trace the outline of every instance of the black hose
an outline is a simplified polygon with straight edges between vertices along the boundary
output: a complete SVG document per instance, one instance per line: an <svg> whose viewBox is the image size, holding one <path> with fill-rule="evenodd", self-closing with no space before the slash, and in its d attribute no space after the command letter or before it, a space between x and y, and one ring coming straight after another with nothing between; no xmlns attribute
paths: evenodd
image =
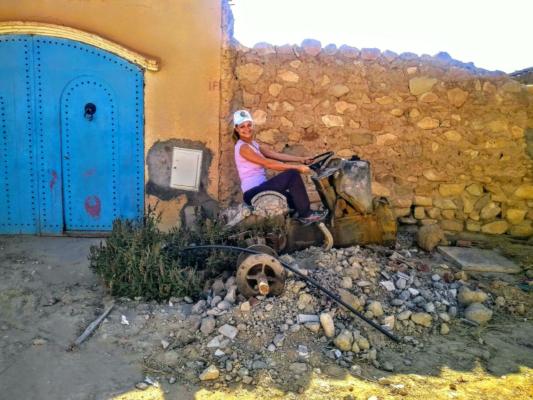
<svg viewBox="0 0 533 400"><path fill-rule="evenodd" d="M318 283L317 281L304 275L300 272L289 265L279 260L278 260L284 268L295 274L305 281L311 284L318 289L323 292L329 297L337 303L345 307L350 311L376 329L388 337L396 342L402 341L397 337L357 311L350 305L345 302L338 296ZM182 251L186 251L206 249L223 249L233 251L243 252L251 254L263 254L262 252L235 246L221 245L200 245L196 246L185 247Z"/></svg>

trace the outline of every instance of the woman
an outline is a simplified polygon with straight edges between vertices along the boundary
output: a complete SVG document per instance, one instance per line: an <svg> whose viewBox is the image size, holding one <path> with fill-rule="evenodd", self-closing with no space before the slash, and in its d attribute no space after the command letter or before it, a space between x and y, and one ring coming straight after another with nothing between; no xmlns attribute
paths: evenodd
<svg viewBox="0 0 533 400"><path fill-rule="evenodd" d="M307 157L301 157L278 153L258 144L253 138L253 120L249 112L245 110L239 110L233 114L234 135L237 140L235 147L235 162L240 178L244 201L249 204L254 196L261 192L269 190L278 192L286 196L290 207L296 211L301 222L305 224L320 221L326 216L322 213L313 213L310 208L309 198L300 174L311 174L310 168L306 165L311 159ZM267 180L265 168L283 172ZM288 164L284 162L295 162L299 164Z"/></svg>

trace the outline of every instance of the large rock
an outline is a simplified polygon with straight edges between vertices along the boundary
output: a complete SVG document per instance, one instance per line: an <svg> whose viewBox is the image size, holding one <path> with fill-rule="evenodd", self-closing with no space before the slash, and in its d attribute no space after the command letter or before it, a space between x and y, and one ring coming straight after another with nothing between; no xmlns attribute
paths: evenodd
<svg viewBox="0 0 533 400"><path fill-rule="evenodd" d="M292 71L286 70L282 70L278 72L278 78L286 82L294 83L298 82L300 78L299 75Z"/></svg>
<svg viewBox="0 0 533 400"><path fill-rule="evenodd" d="M446 132L445 131L444 135L449 141L456 142L460 142L462 139L462 135L458 132L455 130L450 130Z"/></svg>
<svg viewBox="0 0 533 400"><path fill-rule="evenodd" d="M411 94L416 95L414 96L420 95L431 90L433 86L437 83L437 79L433 78L425 77L416 77L409 80L409 87Z"/></svg>
<svg viewBox="0 0 533 400"><path fill-rule="evenodd" d="M333 341L336 347L342 351L350 351L352 347L353 341L353 335L350 331L346 330L343 330Z"/></svg>
<svg viewBox="0 0 533 400"><path fill-rule="evenodd" d="M334 127L342 127L344 126L344 122L342 117L337 115L323 115L321 119L325 126L329 128Z"/></svg>
<svg viewBox="0 0 533 400"><path fill-rule="evenodd" d="M377 59L381 54L380 50L376 48L363 48L360 53L361 57L361 59L368 61L373 61Z"/></svg>
<svg viewBox="0 0 533 400"><path fill-rule="evenodd" d="M330 95L334 95L333 96L338 98L348 93L350 90L346 85L338 84L333 86L328 91Z"/></svg>
<svg viewBox="0 0 533 400"><path fill-rule="evenodd" d="M357 109L357 105L355 104L344 101L339 101L334 104L336 110L339 114L343 114L347 111L349 112L353 111Z"/></svg>
<svg viewBox="0 0 533 400"><path fill-rule="evenodd" d="M307 310L311 307L314 302L314 297L307 293L301 293L298 300L297 304L297 308L300 310Z"/></svg>
<svg viewBox="0 0 533 400"><path fill-rule="evenodd" d="M388 145L393 143L397 141L398 140L398 136L393 134L388 133L386 134L385 134L377 136L376 143L376 144L380 146L383 145Z"/></svg>
<svg viewBox="0 0 533 400"><path fill-rule="evenodd" d="M418 231L417 236L417 240L418 246L427 251L430 252L439 244L444 237L444 233L438 225L434 224L435 225L426 225L421 227Z"/></svg>
<svg viewBox="0 0 533 400"><path fill-rule="evenodd" d="M212 317L205 317L207 318L203 318L201 323L200 330L203 334L207 336L211 334L215 329L216 325L216 320Z"/></svg>
<svg viewBox="0 0 533 400"><path fill-rule="evenodd" d="M486 206L482 208L480 212L480 216L482 219L489 220L496 217L501 212L501 208L495 203L493 202L489 202Z"/></svg>
<svg viewBox="0 0 533 400"><path fill-rule="evenodd" d="M454 106L458 108L462 106L465 102L469 94L468 92L464 91L459 88L453 88L455 89L448 90L447 94L449 102Z"/></svg>
<svg viewBox="0 0 533 400"><path fill-rule="evenodd" d="M397 315L397 319L401 321L406 320L410 318L412 314L412 311L408 310L404 310L406 311L403 311Z"/></svg>
<svg viewBox="0 0 533 400"><path fill-rule="evenodd" d="M380 302L378 301L372 301L368 304L367 309L368 311L372 312L372 313L375 317L379 317L383 315L384 314L382 306Z"/></svg>
<svg viewBox="0 0 533 400"><path fill-rule="evenodd" d="M440 120L430 117L425 117L418 122L417 121L417 126L422 129L427 130L438 128L440 124Z"/></svg>
<svg viewBox="0 0 533 400"><path fill-rule="evenodd" d="M253 119L254 121L254 125L264 125L266 121L267 115L267 113L263 110L255 110L252 114Z"/></svg>
<svg viewBox="0 0 533 400"><path fill-rule="evenodd" d="M521 91L522 87L522 85L517 81L511 80L502 85L501 90L505 92L514 93L518 93Z"/></svg>
<svg viewBox="0 0 533 400"><path fill-rule="evenodd" d="M357 311L362 311L364 306L364 303L357 297L350 292L344 289L340 289L339 288L338 293L341 299L352 307Z"/></svg>
<svg viewBox="0 0 533 400"><path fill-rule="evenodd" d="M426 92L428 93L424 93L419 97L419 101L425 103L431 103L435 102L439 99L437 95L432 92Z"/></svg>
<svg viewBox="0 0 533 400"><path fill-rule="evenodd" d="M482 224L481 230L483 233L494 234L501 234L505 233L508 229L509 225L506 221L500 220L501 221L496 221L483 225Z"/></svg>
<svg viewBox="0 0 533 400"><path fill-rule="evenodd" d="M456 203L452 200L448 198L442 198L438 197L434 199L434 206L442 210L457 210L458 208Z"/></svg>
<svg viewBox="0 0 533 400"><path fill-rule="evenodd" d="M454 184L440 184L439 187L439 193L443 196L447 197L448 196L456 196L460 195L463 191L465 186L464 184L456 183Z"/></svg>
<svg viewBox="0 0 533 400"><path fill-rule="evenodd" d="M483 195L483 187L482 185L477 183L474 183L466 187L466 191L470 194L478 197Z"/></svg>
<svg viewBox="0 0 533 400"><path fill-rule="evenodd" d="M274 83L270 85L268 89L269 92L273 97L277 97L280 93L283 87L281 84L277 83Z"/></svg>
<svg viewBox="0 0 533 400"><path fill-rule="evenodd" d="M414 198L414 204L418 206L430 207L433 206L433 199L430 197L425 196L421 196L415 195Z"/></svg>
<svg viewBox="0 0 533 400"><path fill-rule="evenodd" d="M271 144L275 144L278 142L277 138L280 132L279 130L275 129L268 129L266 130L262 130L257 136L260 141L264 143Z"/></svg>
<svg viewBox="0 0 533 400"><path fill-rule="evenodd" d="M339 53L343 56L347 58L352 59L356 58L360 55L360 51L356 48L351 46L346 45L342 45L339 49Z"/></svg>
<svg viewBox="0 0 533 400"><path fill-rule="evenodd" d="M415 219L423 219L426 217L425 212L425 211L424 207L415 207L413 215Z"/></svg>
<svg viewBox="0 0 533 400"><path fill-rule="evenodd" d="M431 327L432 323L432 318L431 314L423 312L419 312L417 313L413 313L411 316L411 320L416 324L426 327Z"/></svg>
<svg viewBox="0 0 533 400"><path fill-rule="evenodd" d="M521 199L533 200L533 185L531 184L524 184L520 186L515 190L514 195Z"/></svg>
<svg viewBox="0 0 533 400"><path fill-rule="evenodd" d="M505 217L508 222L513 225L516 225L521 223L524 219L527 213L527 210L511 208L510 208L506 210Z"/></svg>
<svg viewBox="0 0 533 400"><path fill-rule="evenodd" d="M301 44L301 46L305 53L311 56L315 56L319 54L322 48L321 43L320 41L313 39L304 39Z"/></svg>
<svg viewBox="0 0 533 400"><path fill-rule="evenodd" d="M435 182L441 181L445 180L445 178L442 174L437 172L433 169L427 169L429 170L424 170L422 174L423 174L424 178L425 178L430 181Z"/></svg>
<svg viewBox="0 0 533 400"><path fill-rule="evenodd" d="M219 378L220 374L220 373L216 366L212 365L211 365L203 371L199 376L199 379L202 381L214 380Z"/></svg>
<svg viewBox="0 0 533 400"><path fill-rule="evenodd" d="M237 336L238 332L238 329L228 324L224 324L226 325L221 326L218 330L219 333L233 340Z"/></svg>
<svg viewBox="0 0 533 400"><path fill-rule="evenodd" d="M533 236L533 221L525 221L521 223L516 225L511 226L511 227L508 232L511 235L517 237L528 237Z"/></svg>
<svg viewBox="0 0 533 400"><path fill-rule="evenodd" d="M256 64L252 63L246 63L248 64L241 65L236 68L236 74L239 80L246 80L252 83L257 83L257 82L263 73L264 69L260 66Z"/></svg>
<svg viewBox="0 0 533 400"><path fill-rule="evenodd" d="M324 313L320 314L320 323L324 331L325 336L330 338L334 336L335 332L335 328L334 324L333 319L329 313Z"/></svg>
<svg viewBox="0 0 533 400"><path fill-rule="evenodd" d="M481 230L481 224L478 222L470 220L467 220L466 225L466 230L472 232L480 232Z"/></svg>
<svg viewBox="0 0 533 400"><path fill-rule="evenodd" d="M440 223L441 228L446 231L450 231L459 232L463 230L464 226L464 225L463 221L455 220L441 220Z"/></svg>
<svg viewBox="0 0 533 400"><path fill-rule="evenodd" d="M370 345L369 340L363 337L359 337L356 341L357 344L360 350L366 350L370 349Z"/></svg>
<svg viewBox="0 0 533 400"><path fill-rule="evenodd" d="M477 303L483 303L488 299L488 295L484 292L480 290L472 290L467 287L463 285L460 289L458 295L458 300L461 304L466 305Z"/></svg>
<svg viewBox="0 0 533 400"><path fill-rule="evenodd" d="M493 311L479 303L472 303L465 311L465 318L471 321L473 321L479 324L483 324L489 321L492 317Z"/></svg>
<svg viewBox="0 0 533 400"><path fill-rule="evenodd" d="M352 145L361 146L372 144L374 143L374 135L373 135L369 133L357 133L350 135L350 142Z"/></svg>

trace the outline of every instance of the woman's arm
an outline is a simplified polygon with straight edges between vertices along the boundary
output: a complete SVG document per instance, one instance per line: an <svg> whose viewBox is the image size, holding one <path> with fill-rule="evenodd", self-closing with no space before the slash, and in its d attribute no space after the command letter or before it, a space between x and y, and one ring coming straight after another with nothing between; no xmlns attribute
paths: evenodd
<svg viewBox="0 0 533 400"><path fill-rule="evenodd" d="M302 157L286 154L276 152L263 145L260 145L260 150L263 155L268 158L280 161L289 162L294 162L305 163L309 161L312 157Z"/></svg>
<svg viewBox="0 0 533 400"><path fill-rule="evenodd" d="M262 166L267 169L278 171L284 171L293 169L305 174L308 173L312 173L308 166L304 165L295 165L287 164L268 158L262 156L258 154L250 148L248 144L243 144L240 148L239 153L242 157L251 162Z"/></svg>

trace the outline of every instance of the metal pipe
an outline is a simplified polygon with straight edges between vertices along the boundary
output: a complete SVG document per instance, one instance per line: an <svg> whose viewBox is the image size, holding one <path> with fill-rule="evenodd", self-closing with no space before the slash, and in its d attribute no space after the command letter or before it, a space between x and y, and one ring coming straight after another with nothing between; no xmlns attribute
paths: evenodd
<svg viewBox="0 0 533 400"><path fill-rule="evenodd" d="M337 303L345 307L350 311L374 328L396 342L402 342L399 338L375 323L356 310L350 305L345 302L337 295L321 285L315 280L304 275L289 265L278 259L278 260L284 268L290 271L305 281L311 284L329 297ZM233 251L243 252L251 254L264 254L261 252L236 246L220 245L200 245L196 246L191 246L183 248L182 251L188 251L206 249L223 249Z"/></svg>
<svg viewBox="0 0 533 400"><path fill-rule="evenodd" d="M258 291L259 291L261 295L265 296L269 294L270 290L270 289L267 278L262 272L258 277L257 280Z"/></svg>

